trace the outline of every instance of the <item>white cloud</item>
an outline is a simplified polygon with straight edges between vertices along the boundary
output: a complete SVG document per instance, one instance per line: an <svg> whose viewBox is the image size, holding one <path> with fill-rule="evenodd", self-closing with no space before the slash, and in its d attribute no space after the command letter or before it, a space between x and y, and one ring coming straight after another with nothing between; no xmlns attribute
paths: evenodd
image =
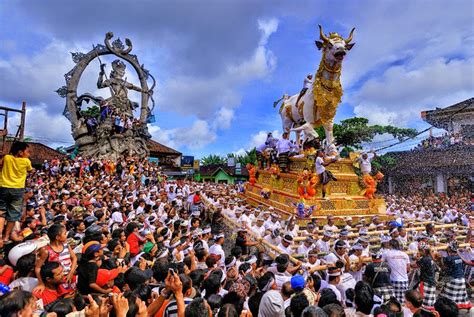
<svg viewBox="0 0 474 317"><path fill-rule="evenodd" d="M217 112L215 120L213 122L213 127L216 131L218 129L222 130L230 128L232 121L234 117L234 110L223 107Z"/></svg>
<svg viewBox="0 0 474 317"><path fill-rule="evenodd" d="M247 152L246 151L244 148L240 148L240 149L234 152L233 153L237 156L242 156L246 155Z"/></svg>
<svg viewBox="0 0 474 317"><path fill-rule="evenodd" d="M149 130L154 139L171 147L176 148L186 147L192 150L197 150L202 148L208 144L213 142L216 140L217 136L215 132L206 121L197 119L190 127L179 128L166 130L167 129L162 129L156 126L152 126Z"/></svg>
<svg viewBox="0 0 474 317"><path fill-rule="evenodd" d="M268 19L259 19L258 21L258 25L259 29L263 32L262 36L260 40L260 46L265 46L271 34L275 33L277 31L279 23L279 20L275 18L272 18Z"/></svg>
<svg viewBox="0 0 474 317"><path fill-rule="evenodd" d="M439 106L445 106L472 97L472 90L474 86L474 78L473 74L474 64L474 58L463 60L448 60L441 58L429 60L425 65L411 69L409 65L389 67L380 77L375 77L365 82L356 95L354 111L356 115L366 117L373 123L382 124L406 125L420 119L420 111L429 109Z"/></svg>
<svg viewBox="0 0 474 317"><path fill-rule="evenodd" d="M47 107L44 103L38 106L31 106L27 105L26 117L25 120L25 129L24 136L31 138L35 141L48 144L59 144L65 146L72 145L74 142L71 135L71 127L69 121L61 114L52 114L47 111ZM8 130L9 135L15 135L17 131L20 120L20 114L14 113L10 113L9 119ZM20 107L12 107L15 108L20 109Z"/></svg>
<svg viewBox="0 0 474 317"><path fill-rule="evenodd" d="M156 127L150 129L157 140L178 148L185 146L194 150L200 149L217 140L217 130L230 129L234 115L234 109L240 105L241 96L238 91L239 87L255 79L265 79L275 69L277 61L273 53L266 48L269 36L278 30L278 19L258 20L258 26L261 33L259 44L250 58L239 64L230 65L221 73L215 77L207 78L185 77L175 78L164 83L164 87L159 90L159 104L166 108L182 114L191 114L198 117L191 127L163 130Z"/></svg>
<svg viewBox="0 0 474 317"><path fill-rule="evenodd" d="M0 94L3 100L18 102L20 98L25 98L30 104L37 104L47 102L50 106L54 106L49 103L57 103L56 109L60 109L64 102L53 92L65 83L63 75L74 65L68 53L72 48L59 41L52 41L51 43L32 57L20 54L14 55L9 59L0 59L0 78L4 79L0 88Z"/></svg>
<svg viewBox="0 0 474 317"><path fill-rule="evenodd" d="M171 108L178 113L186 115L192 114L197 116L200 119L209 121L218 109L223 108L230 110L240 106L241 100L240 87L253 80L266 79L275 68L277 63L276 58L272 52L266 48L266 44L270 35L277 31L278 24L278 20L274 19L268 20L259 20L259 29L261 33L259 44L249 58L240 63L234 64L229 63L217 76L209 77L179 76L164 82L162 88L158 91L159 107L167 109Z"/></svg>
<svg viewBox="0 0 474 317"><path fill-rule="evenodd" d="M251 135L249 144L248 145L248 149L251 149L258 146L263 144L266 140L267 139L267 135L269 131L262 131L262 130L257 133ZM273 130L275 131L271 131L274 138L281 138L281 132L277 130Z"/></svg>

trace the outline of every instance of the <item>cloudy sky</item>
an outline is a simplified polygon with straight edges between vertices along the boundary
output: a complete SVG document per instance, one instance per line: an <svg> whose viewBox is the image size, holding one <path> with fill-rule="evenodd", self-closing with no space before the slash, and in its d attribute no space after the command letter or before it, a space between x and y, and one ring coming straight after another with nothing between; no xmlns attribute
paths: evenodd
<svg viewBox="0 0 474 317"><path fill-rule="evenodd" d="M428 1L278 1L240 0L170 1L142 0L135 1L61 0L25 1L0 1L0 104L18 108L23 99L28 103L26 134L36 140L56 146L72 144L69 122L62 115L64 100L53 91L65 84L63 75L74 66L69 52L88 52L93 44L102 43L106 32L113 31L116 37L130 38L135 46L133 51L157 79L155 116L157 121L149 128L155 139L188 154L198 157L211 153L220 154L243 151L262 142L266 132L282 130L279 115L272 105L283 93L294 94L300 91L305 75L317 69L321 55L313 43L318 37L317 25L321 24L327 32L334 31L346 36L352 27L356 27L353 48L344 63L342 76L344 96L336 117L337 121L357 115L367 117L374 124L390 124L421 129L427 126L420 118L420 111L448 106L474 96L474 2L470 0ZM107 95L95 87L100 63L94 60L83 75L79 91ZM136 75L128 69L127 80L139 84ZM103 62L110 63L113 59L104 58Z"/></svg>

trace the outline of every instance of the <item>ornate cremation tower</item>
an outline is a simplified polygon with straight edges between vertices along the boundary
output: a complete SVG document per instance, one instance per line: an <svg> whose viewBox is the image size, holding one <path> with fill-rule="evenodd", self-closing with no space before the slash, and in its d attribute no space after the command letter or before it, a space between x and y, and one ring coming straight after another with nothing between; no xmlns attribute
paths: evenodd
<svg viewBox="0 0 474 317"><path fill-rule="evenodd" d="M114 33L110 32L105 35L104 45L100 44L93 46L92 50L87 53L71 53L76 66L65 75L66 85L55 91L62 97L67 99L63 114L70 120L72 133L76 147L81 155L87 157L104 158L117 160L125 156L131 156L146 157L149 153L145 142L151 137L148 131L147 124L151 118L154 105L153 97L153 90L155 86L155 78L140 64L136 55L130 54L133 48L130 39L125 39L125 46L119 38L111 42ZM105 98L87 93L77 96L77 90L82 74L89 64L97 57L101 66L96 87L109 89L111 97ZM133 85L124 78L126 66L124 61L129 63L137 73L140 83L140 87ZM118 58L113 61L109 77L105 71L105 65L100 62L101 55L114 55ZM141 93L141 105L128 99L128 90L134 90ZM93 108L83 109L83 102L95 104ZM136 108L141 112L139 118L134 118L133 113ZM152 86L148 87L147 79L152 80ZM148 106L150 100L152 107Z"/></svg>

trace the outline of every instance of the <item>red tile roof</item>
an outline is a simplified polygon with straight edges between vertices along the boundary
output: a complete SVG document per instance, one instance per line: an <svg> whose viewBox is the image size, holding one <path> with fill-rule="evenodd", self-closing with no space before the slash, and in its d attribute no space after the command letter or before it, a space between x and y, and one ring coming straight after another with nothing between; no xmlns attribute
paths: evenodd
<svg viewBox="0 0 474 317"><path fill-rule="evenodd" d="M235 174L235 166L230 167L226 165L222 164L218 164L220 165L215 165L201 166L200 169L200 174L204 176L211 176L217 173L219 169L221 169L227 174L231 176L248 176L248 170L244 167L241 168L241 173L239 174Z"/></svg>
<svg viewBox="0 0 474 317"><path fill-rule="evenodd" d="M178 151L164 145L155 141L150 139L150 140L147 141L147 145L151 155L153 153L168 154L172 154L181 155L182 153Z"/></svg>
<svg viewBox="0 0 474 317"><path fill-rule="evenodd" d="M46 145L40 143L34 142L26 142L29 144L29 148L31 153L30 158L32 164L42 164L44 160L61 159L65 157L65 155ZM5 149L5 153L9 153L11 147L12 141L6 141Z"/></svg>

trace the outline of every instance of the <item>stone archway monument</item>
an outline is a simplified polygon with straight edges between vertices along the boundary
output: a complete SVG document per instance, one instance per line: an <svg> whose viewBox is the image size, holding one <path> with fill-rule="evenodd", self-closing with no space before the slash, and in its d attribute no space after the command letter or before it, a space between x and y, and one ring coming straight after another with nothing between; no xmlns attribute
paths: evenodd
<svg viewBox="0 0 474 317"><path fill-rule="evenodd" d="M136 55L130 54L133 48L132 43L129 39L125 39L125 45L119 38L111 42L114 35L109 31L105 36L104 45L100 44L93 46L92 50L87 53L74 52L71 59L76 63L75 67L65 74L66 85L55 91L61 96L67 100L63 114L69 119L76 148L81 155L90 158L103 158L117 160L125 156L147 157L149 153L146 143L151 136L148 131L147 124L153 121L152 111L154 107L153 92L156 82L153 76L140 64ZM105 98L88 93L77 95L77 89L84 71L94 59L98 59L100 66L96 88L109 90L111 97ZM127 66L126 61L136 72L141 86L136 86L129 82L125 76L125 71ZM104 55L114 55L118 58L111 63L111 71L107 75L106 66L99 58ZM141 94L141 100L140 104L129 99L128 93L131 89ZM139 110L139 118L134 117L134 110ZM151 87L147 87L150 79L152 83Z"/></svg>

